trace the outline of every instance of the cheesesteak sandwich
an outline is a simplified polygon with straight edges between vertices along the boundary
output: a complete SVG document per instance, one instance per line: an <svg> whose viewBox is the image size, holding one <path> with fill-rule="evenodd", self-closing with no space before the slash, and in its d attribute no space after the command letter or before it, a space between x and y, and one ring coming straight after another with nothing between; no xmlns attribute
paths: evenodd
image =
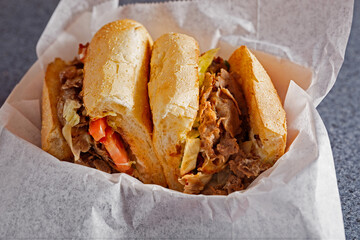
<svg viewBox="0 0 360 240"><path fill-rule="evenodd" d="M80 44L79 53L79 58L70 62L66 62L58 58L47 67L43 91L42 106L42 148L46 151L59 159L73 162L96 168L109 173L123 172L138 178L145 183L152 183L167 186L162 167L158 160L154 151L151 137L152 131L152 125L147 88L152 40L146 29L140 24L131 20L119 20L103 26L95 35L90 43L84 46Z"/></svg>
<svg viewBox="0 0 360 240"><path fill-rule="evenodd" d="M287 132L285 112L271 80L262 66L246 46L242 46L233 53L228 61L215 57L218 49L213 49L199 56L199 46L195 39L184 34L170 33L162 36L154 42L151 60L149 95L154 125L153 140L156 153L162 162L166 179L170 188L187 193L198 194L229 194L236 191L245 189L261 173L272 166L284 153L286 145L286 136Z"/></svg>

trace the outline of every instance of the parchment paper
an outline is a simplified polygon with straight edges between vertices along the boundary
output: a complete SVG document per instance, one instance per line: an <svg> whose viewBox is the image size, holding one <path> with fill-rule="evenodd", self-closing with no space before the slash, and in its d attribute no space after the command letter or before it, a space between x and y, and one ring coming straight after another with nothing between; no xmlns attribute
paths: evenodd
<svg viewBox="0 0 360 240"><path fill-rule="evenodd" d="M73 238L129 238L133 237L176 238L344 238L344 230L331 147L325 127L315 107L319 104L333 85L344 58L345 49L350 30L354 1L291 1L285 0L263 1L192 1L126 5L118 8L118 1L94 0L90 1L62 0L56 9L37 45L38 60L19 83L0 110L0 236L7 238L52 238L56 237ZM288 125L288 143L286 153L272 168L261 174L247 190L226 196L187 195L154 185L146 185L125 174L108 174L82 166L59 161L40 149L40 131L41 127L40 106L44 67L57 56L69 60L76 56L78 44L90 41L92 35L104 24L120 18L132 18L145 25L154 39L169 31L189 34L198 40L202 51L217 47L221 48L219 55L227 58L237 46L246 44L253 50L273 80L286 110Z"/></svg>

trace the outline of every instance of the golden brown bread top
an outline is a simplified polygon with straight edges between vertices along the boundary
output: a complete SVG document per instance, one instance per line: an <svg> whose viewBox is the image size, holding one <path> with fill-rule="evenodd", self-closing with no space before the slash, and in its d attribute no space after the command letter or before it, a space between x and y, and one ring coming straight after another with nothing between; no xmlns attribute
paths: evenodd
<svg viewBox="0 0 360 240"><path fill-rule="evenodd" d="M147 95L147 86L152 40L146 29L139 23L132 20L125 19L109 23L101 28L94 36L88 48L85 59L84 70L84 103L89 116L93 118L97 118L109 115L123 114L129 111L150 130L151 128L151 122L149 121L150 113Z"/></svg>
<svg viewBox="0 0 360 240"><path fill-rule="evenodd" d="M152 110L156 109L155 114L153 111L153 120L155 124L159 122L170 113L185 119L192 119L198 108L198 68L199 48L195 39L184 34L173 33L169 33L161 36L154 44L151 62L151 69L149 87L149 93ZM196 99L192 96L195 95Z"/></svg>
<svg viewBox="0 0 360 240"><path fill-rule="evenodd" d="M277 160L284 153L286 145L286 136L287 132L286 125L286 115L274 86L270 78L263 67L253 54L249 50L246 46L242 46L233 53L229 59L230 67L230 71L235 72L240 76L239 80L248 106L249 116L251 131L250 137L256 147L257 153L263 160L272 162Z"/></svg>
<svg viewBox="0 0 360 240"><path fill-rule="evenodd" d="M180 173L179 170L186 135L191 129L198 110L199 100L199 92L198 71L199 49L198 43L195 39L184 34L173 33L169 33L163 35L155 41L151 59L151 67L149 87L149 95L154 125L153 140L156 152L163 163L164 172L170 188L181 191L183 187L178 181Z"/></svg>
<svg viewBox="0 0 360 240"><path fill-rule="evenodd" d="M84 103L88 115L92 118L98 118L106 116L112 116L107 119L110 126L115 130L121 134L122 138L126 141L136 158L136 176L145 183L155 183L166 187L166 183L162 167L154 151L151 137L152 127L147 87L150 63L151 49L153 41L145 28L139 23L132 20L124 19L109 23L102 27L94 36L88 47L84 63L84 81L83 85L84 99Z"/></svg>

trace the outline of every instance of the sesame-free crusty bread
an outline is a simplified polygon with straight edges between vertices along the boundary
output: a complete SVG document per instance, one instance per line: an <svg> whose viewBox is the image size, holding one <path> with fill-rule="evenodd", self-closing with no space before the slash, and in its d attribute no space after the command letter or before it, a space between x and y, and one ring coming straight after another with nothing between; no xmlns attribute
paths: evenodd
<svg viewBox="0 0 360 240"><path fill-rule="evenodd" d="M152 133L152 126L147 87L152 43L152 39L146 29L139 23L132 20L125 19L109 23L101 28L94 36L88 48L84 64L84 81L83 85L84 103L88 115L93 119L109 116L107 119L110 126L119 133L125 141L130 147L132 153L136 158L136 165L135 176L145 183L153 183L166 186L166 182L161 165L157 158L153 148L151 135Z"/></svg>
<svg viewBox="0 0 360 240"><path fill-rule="evenodd" d="M272 163L284 154L286 143L287 128L286 127L286 115L276 90L270 78L263 67L254 55L249 50L246 46L242 46L233 53L229 59L230 67L230 72L236 72L240 77L238 79L243 91L248 107L250 129L250 138L256 149L256 153L260 156L263 161Z"/></svg>
<svg viewBox="0 0 360 240"><path fill-rule="evenodd" d="M42 95L42 122L41 137L42 149L52 155L61 160L69 161L73 161L73 155L67 143L62 134L62 128L57 116L57 101L60 93L61 83L59 77L59 72L65 68L66 64L62 59L56 58L53 62L48 65L45 75L45 78Z"/></svg>
<svg viewBox="0 0 360 240"><path fill-rule="evenodd" d="M154 125L153 140L155 149L163 164L164 171L169 188L180 191L184 188L178 181L180 174L179 168L183 153L187 133L191 130L194 121L196 117L199 105L199 90L198 73L199 47L197 41L193 38L183 34L173 33L169 33L163 35L155 41L151 59L151 66L149 88L149 95L153 121Z"/></svg>
<svg viewBox="0 0 360 240"><path fill-rule="evenodd" d="M149 90L150 104L152 112L154 127L153 141L156 152L161 159L168 184L171 189L182 191L184 187L178 181L180 174L179 168L184 151L184 146L187 134L191 129L199 108L199 93L198 72L199 50L197 42L192 38L183 34L169 33L160 37L154 44L151 60ZM250 138L254 147L254 153L260 157L261 161L273 163L284 154L286 143L286 122L285 113L273 84L263 67L255 57L246 47L242 46L233 53L229 60L230 70L237 77L244 95L249 114Z"/></svg>

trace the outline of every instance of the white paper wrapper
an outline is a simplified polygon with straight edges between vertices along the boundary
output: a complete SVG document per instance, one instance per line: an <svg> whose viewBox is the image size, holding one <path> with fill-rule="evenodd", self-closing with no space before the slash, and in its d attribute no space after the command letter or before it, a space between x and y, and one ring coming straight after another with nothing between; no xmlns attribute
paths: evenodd
<svg viewBox="0 0 360 240"><path fill-rule="evenodd" d="M14 90L0 111L0 236L7 238L47 238L51 237L78 238L117 238L121 237L186 238L344 238L344 230L333 160L329 139L323 123L315 108L333 86L342 63L350 30L354 1L291 1L285 0L263 1L194 1L128 5L119 7L117 1L94 0L90 1L65 0L60 2L38 43L37 50L39 59L28 72ZM199 196L187 195L154 185L146 185L125 174L108 174L82 166L59 161L40 149L40 131L41 127L40 108L43 75L43 68L57 56L69 60L76 56L78 43L86 43L103 24L119 18L132 18L144 24L154 39L169 31L187 33L199 41L202 51L217 47L221 48L220 55L227 58L237 46L245 44L253 49L273 80L286 110L288 123L288 145L286 154L271 168L258 177L247 190L226 196Z"/></svg>

